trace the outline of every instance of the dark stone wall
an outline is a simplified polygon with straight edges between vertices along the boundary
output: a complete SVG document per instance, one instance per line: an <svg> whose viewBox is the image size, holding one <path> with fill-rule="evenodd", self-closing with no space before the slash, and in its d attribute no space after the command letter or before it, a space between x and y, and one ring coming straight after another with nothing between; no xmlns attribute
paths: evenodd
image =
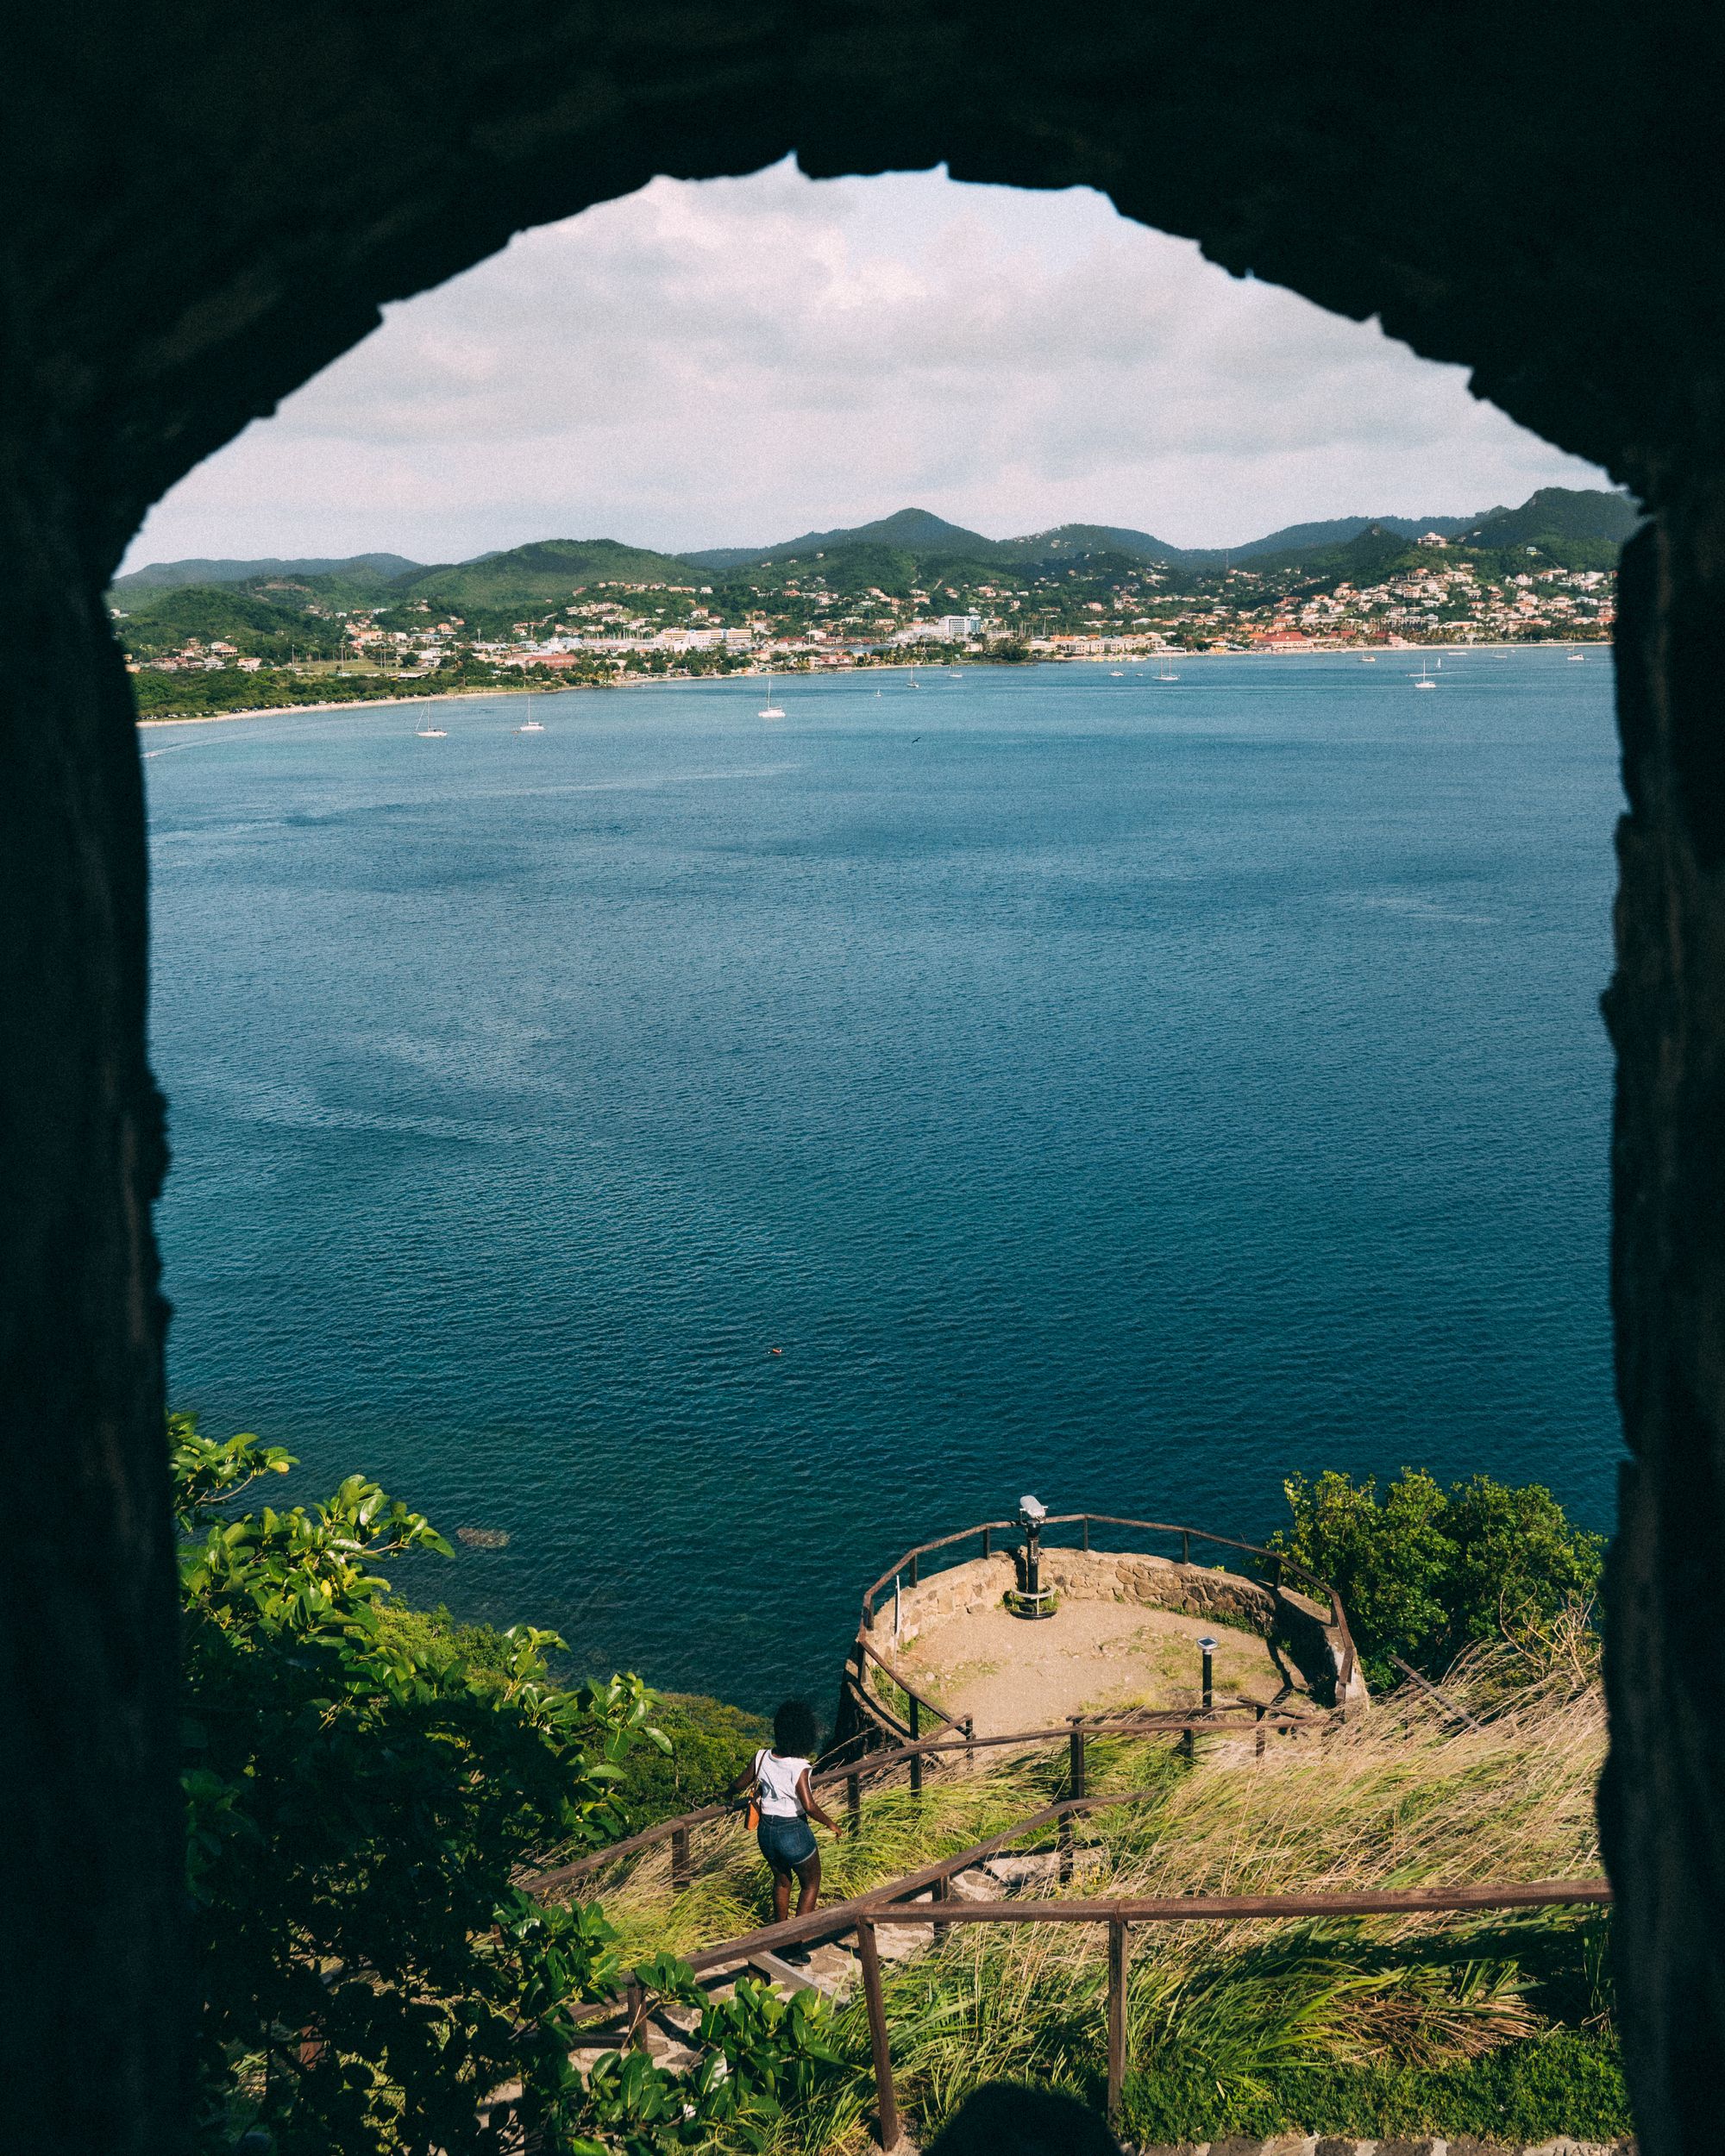
<svg viewBox="0 0 1725 2156"><path fill-rule="evenodd" d="M1622 569L1617 696L1629 809L1619 831L1618 967L1605 1006L1619 1065L1614 1154L1613 1289L1619 1394L1634 1458L1624 1469L1608 1596L1612 1754L1601 1792L1606 1857L1622 1902L1616 1926L1620 1990L1645 2149L1701 2150L1717 2142L1717 2066L1725 2037L1725 1664L1716 1609L1725 1541L1725 745L1716 658L1725 638L1725 518L1697 501L1668 511L1631 543Z"/></svg>
<svg viewBox="0 0 1725 2156"><path fill-rule="evenodd" d="M1725 2049L1716 1595L1696 1593L1722 1559L1721 1059L1725 1051L1725 776L1712 676L1720 654L1722 286L1716 155L1725 11L1697 4L1427 7L1095 5L1081 12L967 0L478 4L478 0L80 3L11 12L0 83L0 1367L9 1545L0 1589L0 1709L8 1739L0 1855L8 1983L0 2062L19 2146L124 2155L174 2147L179 2101L170 1724L172 1615L160 1457L160 1321L147 1213L160 1163L156 1107L143 1056L144 893L139 781L124 682L102 623L98 594L143 511L172 481L373 327L380 308L478 260L517 231L668 174L741 173L795 151L818 175L946 163L966 179L1105 188L1125 213L1201 241L1208 253L1472 368L1477 388L1551 439L1603 462L1659 512L1635 553L1620 656L1631 814L1623 830L1614 1288L1626 1425L1636 1457L1616 1565L1611 1675L1616 1732L1609 1808L1643 2145L1654 2156L1707 2144L1684 2107L1688 2070Z"/></svg>

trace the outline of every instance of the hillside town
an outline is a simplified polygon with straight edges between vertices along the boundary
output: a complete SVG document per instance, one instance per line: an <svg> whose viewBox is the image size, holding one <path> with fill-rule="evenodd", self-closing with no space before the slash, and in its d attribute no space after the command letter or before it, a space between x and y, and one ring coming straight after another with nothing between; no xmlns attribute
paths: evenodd
<svg viewBox="0 0 1725 2156"><path fill-rule="evenodd" d="M657 555L612 541L545 541L446 567L381 569L361 560L318 570L288 565L217 583L123 580L110 601L142 712L254 706L272 694L287 700L536 683L602 686L637 679L856 669L885 665L1167 659L1175 655L1609 640L1615 614L1616 525L1633 514L1618 497L1552 492L1463 530L1372 523L1307 528L1219 557L1170 548L1146 535L1101 527L1070 527L1020 540L994 542L913 511L856 532L814 535L752 558Z"/></svg>
<svg viewBox="0 0 1725 2156"><path fill-rule="evenodd" d="M1431 563L1393 580L1358 586L1346 580L1300 597L1264 588L1277 580L1246 568L1226 571L1215 590L1164 594L1164 576L1149 570L1102 598L1072 600L1038 584L890 594L878 588L843 599L812 581L722 604L713 586L650 582L601 584L574 594L555 620L517 621L502 635L477 633L463 616L420 606L424 621L401 626L393 610L309 606L307 645L334 642L325 662L424 674L462 653L495 667L584 673L596 662L617 670L711 671L768 663L782 667L844 667L907 657L1018 655L1076 659L1183 652L1237 652L1608 637L1615 615L1615 576L1606 570L1533 569L1494 581L1465 561L1446 562L1434 540ZM132 663L157 668L257 671L267 661L226 639L193 637Z"/></svg>

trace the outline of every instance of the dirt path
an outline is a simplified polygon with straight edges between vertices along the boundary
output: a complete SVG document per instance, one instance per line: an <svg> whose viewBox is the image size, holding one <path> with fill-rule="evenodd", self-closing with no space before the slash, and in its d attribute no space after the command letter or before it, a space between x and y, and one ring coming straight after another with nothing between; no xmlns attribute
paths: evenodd
<svg viewBox="0 0 1725 2156"><path fill-rule="evenodd" d="M1277 1659L1262 1638L1200 1618L1125 1603L1073 1600L1064 1602L1052 1619L1026 1622L998 1608L979 1614L961 1614L932 1625L894 1655L909 1678L956 1718L972 1715L979 1735L1057 1725L1073 1714L1199 1704L1201 1664L1197 1640L1207 1634L1215 1639L1216 1699L1273 1701L1290 1679L1302 1689L1297 1673Z"/></svg>

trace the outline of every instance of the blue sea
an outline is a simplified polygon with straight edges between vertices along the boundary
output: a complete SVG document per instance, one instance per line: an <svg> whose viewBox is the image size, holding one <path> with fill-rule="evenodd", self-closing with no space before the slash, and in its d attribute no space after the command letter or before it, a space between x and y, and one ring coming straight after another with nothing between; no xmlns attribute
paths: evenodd
<svg viewBox="0 0 1725 2156"><path fill-rule="evenodd" d="M762 722L758 680L547 695L528 736L518 697L436 704L444 740L417 738L423 707L351 710L147 730L154 914L154 1057L170 1100L174 1164L158 1219L172 1300L171 1394L215 1435L248 1428L298 1453L303 1496L362 1469L442 1526L503 1531L508 1546L415 1561L410 1591L466 1615L557 1627L579 1662L761 1706L798 1687L828 1702L862 1587L909 1544L1013 1509L1019 1496L1259 1535L1279 1521L1289 1470L1484 1472L1548 1482L1584 1522L1609 1526L1618 1448L1607 1317L1609 1056L1596 1005L1608 975L1617 779L1608 660L1532 650L1446 654L1437 693L1413 693L1405 656L1194 659L1175 683L1088 664L781 680L782 722Z"/></svg>

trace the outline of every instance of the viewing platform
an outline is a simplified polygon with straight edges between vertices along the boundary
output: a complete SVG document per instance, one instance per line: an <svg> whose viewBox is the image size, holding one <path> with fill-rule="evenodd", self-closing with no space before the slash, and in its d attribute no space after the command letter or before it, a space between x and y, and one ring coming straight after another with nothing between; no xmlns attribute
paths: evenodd
<svg viewBox="0 0 1725 2156"><path fill-rule="evenodd" d="M869 1589L840 1698L839 1743L896 1745L960 1728L978 1738L1083 1718L1116 1717L1137 1710L1305 1708L1347 1714L1369 1698L1339 1596L1287 1555L1182 1526L1091 1514L1049 1516L1038 1506L1034 1514L982 1524L911 1550ZM1194 1561L1194 1550L1227 1554L1228 1563Z"/></svg>

